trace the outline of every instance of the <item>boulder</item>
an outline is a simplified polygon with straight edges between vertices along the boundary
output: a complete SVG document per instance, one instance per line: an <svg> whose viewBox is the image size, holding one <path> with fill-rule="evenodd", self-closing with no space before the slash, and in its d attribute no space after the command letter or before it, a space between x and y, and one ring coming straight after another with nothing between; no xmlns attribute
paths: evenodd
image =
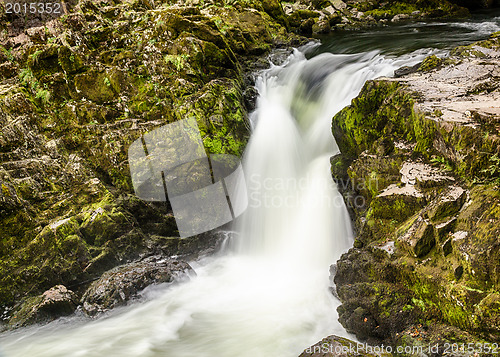
<svg viewBox="0 0 500 357"><path fill-rule="evenodd" d="M329 21L325 20L318 20L312 27L312 33L315 34L325 34L329 33L331 29Z"/></svg>
<svg viewBox="0 0 500 357"><path fill-rule="evenodd" d="M311 34L313 30L313 26L315 25L315 22L313 18L309 18L306 20L302 21L299 28L299 32L306 35Z"/></svg>
<svg viewBox="0 0 500 357"><path fill-rule="evenodd" d="M16 327L24 326L33 323L47 322L59 317L69 315L73 313L77 306L77 300L75 295L72 291L67 289L64 285L57 285L38 296L27 299L12 315L11 319L9 321L9 325Z"/></svg>
<svg viewBox="0 0 500 357"><path fill-rule="evenodd" d="M87 315L92 316L124 304L131 299L137 296L138 292L150 285L155 284L172 282L178 278L194 271L186 262L157 256L155 257L150 257L144 260L123 265L115 268L105 273L97 280L91 284L82 297L83 310Z"/></svg>

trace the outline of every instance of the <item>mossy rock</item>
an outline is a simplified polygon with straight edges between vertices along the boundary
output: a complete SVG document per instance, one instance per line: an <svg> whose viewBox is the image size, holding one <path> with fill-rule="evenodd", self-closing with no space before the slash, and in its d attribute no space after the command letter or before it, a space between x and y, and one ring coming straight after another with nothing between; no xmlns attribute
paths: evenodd
<svg viewBox="0 0 500 357"><path fill-rule="evenodd" d="M439 67L443 62L443 60L435 55L431 55L431 56L426 57L419 67L417 71L427 72Z"/></svg>
<svg viewBox="0 0 500 357"><path fill-rule="evenodd" d="M114 240L132 229L132 224L130 221L120 209L119 209L107 205L98 207L94 210L89 212L84 215L83 222L80 229L84 238L87 243L92 245L101 246L106 242L110 240Z"/></svg>
<svg viewBox="0 0 500 357"><path fill-rule="evenodd" d="M385 219L393 219L399 222L403 222L408 218L412 216L423 208L425 204L425 200L422 198L403 194L401 195L396 195L378 196L373 199L371 205L371 214L373 217Z"/></svg>
<svg viewBox="0 0 500 357"><path fill-rule="evenodd" d="M28 67L32 70L33 74L38 78L42 77L48 74L53 74L62 70L58 61L58 46L54 45L40 45L29 48L31 49L28 52L28 58L27 63Z"/></svg>
<svg viewBox="0 0 500 357"><path fill-rule="evenodd" d="M77 96L81 96L99 104L109 102L117 98L121 91L125 89L127 81L126 76L123 72L117 69L112 69L104 71L100 71L92 69L84 73L76 75L74 79Z"/></svg>
<svg viewBox="0 0 500 357"><path fill-rule="evenodd" d="M398 242L409 251L409 253L417 257L423 257L429 253L434 247L436 242L434 226L427 221L418 217L406 232L401 232L398 238Z"/></svg>
<svg viewBox="0 0 500 357"><path fill-rule="evenodd" d="M8 85L0 86L0 150L10 162L7 176L0 168L0 207L5 213L0 220L0 277L0 305L13 303L24 297L37 295L57 284L73 285L100 275L103 271L141 255L158 251L168 255L193 254L214 244L209 237L198 237L180 242L174 218L168 204L151 204L134 200L127 158L127 146L148 131L191 115L197 118L207 152L241 155L250 136L242 91L250 83L244 82L243 66L254 61L252 56L264 54L276 44L286 45L293 36L287 33L285 17L279 1L230 1L206 3L192 6L170 2L157 3L154 10L149 1L97 2L81 0L77 12L71 12L54 23L58 33L46 43L10 51L0 50L0 56L20 70L19 78L12 76ZM152 240L151 235L165 239Z"/></svg>
<svg viewBox="0 0 500 357"><path fill-rule="evenodd" d="M483 327L483 331L482 333L485 338L493 341L498 340L498 336L500 335L500 293L496 292L490 294L481 301L477 306L477 317Z"/></svg>
<svg viewBox="0 0 500 357"><path fill-rule="evenodd" d="M347 172L349 167L352 162L353 161L345 157L341 154L337 154L330 159L332 177L337 181L341 181L345 182L349 181L349 176Z"/></svg>
<svg viewBox="0 0 500 357"><path fill-rule="evenodd" d="M388 134L393 138L417 142L417 150L423 152L429 149L432 144L433 129L414 110L414 100L411 94L407 93L402 85L396 82L386 81L368 81L363 88L357 98L353 99L352 103L334 116L332 124L332 131L342 153L355 158L363 151L371 148L374 142Z"/></svg>
<svg viewBox="0 0 500 357"><path fill-rule="evenodd" d="M58 62L64 72L68 75L73 75L80 72L85 68L84 61L80 55L76 53L66 46L63 46L58 49Z"/></svg>
<svg viewBox="0 0 500 357"><path fill-rule="evenodd" d="M427 217L435 222L446 220L452 216L458 213L464 204L467 198L467 192L460 187L452 187L449 191L438 198L434 204L431 204L429 208L426 213Z"/></svg>

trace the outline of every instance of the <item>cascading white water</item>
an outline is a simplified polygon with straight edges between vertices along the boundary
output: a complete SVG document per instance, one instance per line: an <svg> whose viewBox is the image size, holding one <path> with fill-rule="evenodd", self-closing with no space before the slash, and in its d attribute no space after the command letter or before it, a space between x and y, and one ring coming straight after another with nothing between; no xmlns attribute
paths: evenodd
<svg viewBox="0 0 500 357"><path fill-rule="evenodd" d="M74 356L103 357L171 357L296 357L303 349L330 334L347 335L337 320L336 308L338 303L329 291L328 268L351 243L351 230L343 201L331 179L329 157L338 151L330 131L331 117L357 95L366 80L392 74L394 69L403 65L412 65L425 58L425 51L397 59L386 58L374 52L357 55L322 54L309 60L297 49L282 66L275 66L264 72L257 81L259 93L258 108L252 117L254 129L245 157L244 165L249 192L249 209L237 225L238 237L227 254L206 260L195 268L198 276L187 282L148 289L146 301L116 310L107 317L92 322L80 316L62 319L43 327L31 327L0 336L0 345L7 357L69 357Z"/></svg>

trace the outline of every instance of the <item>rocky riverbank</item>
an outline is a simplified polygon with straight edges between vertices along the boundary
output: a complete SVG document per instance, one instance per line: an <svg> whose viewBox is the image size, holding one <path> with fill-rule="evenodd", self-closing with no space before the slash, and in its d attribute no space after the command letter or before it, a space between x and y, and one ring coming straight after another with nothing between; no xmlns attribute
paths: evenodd
<svg viewBox="0 0 500 357"><path fill-rule="evenodd" d="M341 188L354 220L357 238L353 247L332 267L338 295L342 303L338 310L341 323L361 340L395 346L439 344L441 354L446 343L500 342L500 171L499 102L500 34L496 33L488 40L455 49L445 60L432 56L417 67L399 70L400 78L369 81L352 104L333 118L332 131L343 154L332 158L332 173Z"/></svg>

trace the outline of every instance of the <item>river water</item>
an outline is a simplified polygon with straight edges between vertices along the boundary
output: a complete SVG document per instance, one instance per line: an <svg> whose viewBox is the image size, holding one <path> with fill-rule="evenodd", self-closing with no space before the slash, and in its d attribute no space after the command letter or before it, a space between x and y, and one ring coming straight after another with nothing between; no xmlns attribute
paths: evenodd
<svg viewBox="0 0 500 357"><path fill-rule="evenodd" d="M34 326L0 335L0 347L6 357L161 357L293 357L325 336L333 334L350 337L338 322L336 308L339 304L330 291L329 268L352 243L352 231L343 201L331 179L329 158L339 151L330 130L332 116L348 104L359 92L366 81L382 76L392 76L395 69L416 64L432 53L445 56L447 48L487 37L489 33L500 30L500 17L481 14L472 21L394 26L361 33L338 34L296 50L279 66L275 65L259 74L256 84L259 94L256 111L250 116L253 132L244 157L244 168L249 194L249 209L233 226L232 238L219 255L193 263L197 276L181 283L151 287L145 290L141 300L116 310L96 320L90 320L78 314L58 320L42 327Z"/></svg>

